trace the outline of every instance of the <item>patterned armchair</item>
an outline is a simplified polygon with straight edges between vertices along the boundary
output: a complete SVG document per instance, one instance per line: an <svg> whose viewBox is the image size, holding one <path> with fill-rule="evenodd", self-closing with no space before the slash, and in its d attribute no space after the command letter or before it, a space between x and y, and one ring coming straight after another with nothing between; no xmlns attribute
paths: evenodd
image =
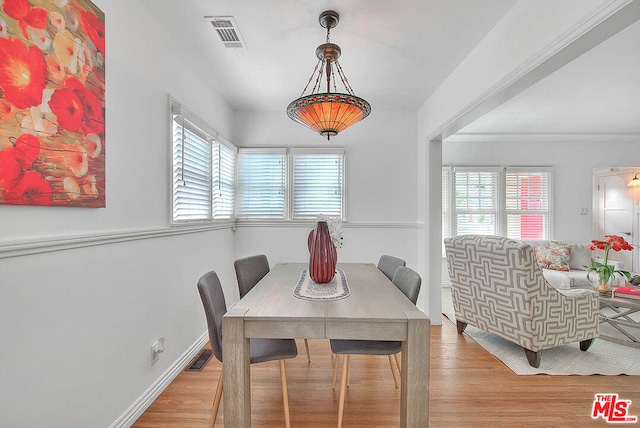
<svg viewBox="0 0 640 428"><path fill-rule="evenodd" d="M586 352L594 338L598 336L598 295L591 290L556 290L547 283L537 263L532 246L500 236L464 235L444 240L449 274L451 279L452 295L458 333L462 333L468 324L502 337L523 347L530 366L539 367L541 350L579 341L581 350Z"/></svg>

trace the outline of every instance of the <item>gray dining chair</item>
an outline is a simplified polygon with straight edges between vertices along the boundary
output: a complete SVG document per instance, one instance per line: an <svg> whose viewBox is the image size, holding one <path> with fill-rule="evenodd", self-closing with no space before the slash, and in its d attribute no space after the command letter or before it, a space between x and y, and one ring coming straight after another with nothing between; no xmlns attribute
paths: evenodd
<svg viewBox="0 0 640 428"><path fill-rule="evenodd" d="M214 355L218 361L223 362L222 345L222 319L227 310L223 290L219 278L215 271L206 272L198 281L197 286L203 304L207 322L210 344ZM284 360L296 357L298 352L295 340L291 339L267 339L255 338L250 340L250 364L279 360L284 408L285 426L290 428L289 403ZM216 419L223 389L223 375L221 371L217 386L213 404L212 415L209 426L213 427Z"/></svg>
<svg viewBox="0 0 640 428"><path fill-rule="evenodd" d="M240 298L242 298L270 271L268 259L265 255L256 255L236 260L234 266L239 289Z"/></svg>
<svg viewBox="0 0 640 428"><path fill-rule="evenodd" d="M257 255L235 260L234 266L239 289L240 298L242 298L270 271L268 259L267 259L266 255ZM310 364L310 353L307 339L304 339L304 343L308 361Z"/></svg>
<svg viewBox="0 0 640 428"><path fill-rule="evenodd" d="M339 403L338 428L342 428L342 423L344 407L345 390L348 385L348 380L350 369L350 356L354 354L377 355L387 355L388 357L396 388L398 387L398 383L396 373L392 363L394 357L397 365L400 371L400 362L397 355L401 352L401 342L397 341L350 340L340 339L330 339L331 351L339 357L339 355L345 355L343 365ZM399 266L396 271L392 281L401 292L415 305L421 286L421 278L417 272L405 266ZM338 362L337 358L334 367L333 382L332 387L335 388Z"/></svg>
<svg viewBox="0 0 640 428"><path fill-rule="evenodd" d="M377 268L385 274L389 280L392 280L396 271L398 267L402 266L406 266L406 262L402 259L389 255L382 255L378 261Z"/></svg>

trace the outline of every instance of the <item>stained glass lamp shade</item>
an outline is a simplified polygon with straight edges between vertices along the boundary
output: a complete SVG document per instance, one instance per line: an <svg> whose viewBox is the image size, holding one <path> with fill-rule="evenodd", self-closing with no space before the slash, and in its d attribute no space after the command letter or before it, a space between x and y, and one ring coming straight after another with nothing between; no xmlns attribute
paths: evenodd
<svg viewBox="0 0 640 428"><path fill-rule="evenodd" d="M288 116L295 121L304 125L320 133L321 135L329 137L337 135L341 131L361 120L369 114L370 110L370 106L364 99L347 94L333 93L321 93L306 96L298 99L291 103L287 110Z"/></svg>
<svg viewBox="0 0 640 428"><path fill-rule="evenodd" d="M362 98L355 96L337 60L342 52L339 46L329 42L330 30L338 24L339 16L335 11L324 11L318 19L322 27L327 28L327 42L319 46L316 50L316 55L318 59L315 69L302 93L301 97L291 102L287 108L287 115L293 120L316 131L328 139L368 116L371 110L370 104ZM336 86L335 79L336 74L340 77L347 93L339 93L335 90ZM316 74L318 69L317 77L310 95L303 95ZM327 86L326 92L319 93L323 73L325 74ZM334 92L330 92L333 80Z"/></svg>

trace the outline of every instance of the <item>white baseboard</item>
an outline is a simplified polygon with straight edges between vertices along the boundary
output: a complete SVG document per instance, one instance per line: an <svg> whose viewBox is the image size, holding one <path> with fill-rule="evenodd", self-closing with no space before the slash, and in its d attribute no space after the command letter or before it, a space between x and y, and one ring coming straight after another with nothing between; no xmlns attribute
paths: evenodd
<svg viewBox="0 0 640 428"><path fill-rule="evenodd" d="M202 336L183 353L155 382L117 419L111 424L109 428L129 428L144 412L153 402L191 361L204 346L209 339L207 331Z"/></svg>

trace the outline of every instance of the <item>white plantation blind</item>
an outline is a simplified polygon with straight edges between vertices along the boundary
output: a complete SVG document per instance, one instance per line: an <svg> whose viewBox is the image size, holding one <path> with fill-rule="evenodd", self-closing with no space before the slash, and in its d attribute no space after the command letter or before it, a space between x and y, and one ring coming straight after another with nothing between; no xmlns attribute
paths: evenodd
<svg viewBox="0 0 640 428"><path fill-rule="evenodd" d="M211 145L188 128L183 117L177 117L173 122L173 136L174 140L173 153L173 221L204 220L211 218ZM185 123L184 128L181 123Z"/></svg>
<svg viewBox="0 0 640 428"><path fill-rule="evenodd" d="M454 206L455 214L452 218L456 235L471 234L480 234L493 235L498 234L499 179L501 174L496 170L475 171L463 169L455 169L454 176Z"/></svg>
<svg viewBox="0 0 640 428"><path fill-rule="evenodd" d="M520 240L549 239L552 207L552 169L548 167L442 167L442 199L443 237L467 234L494 234Z"/></svg>
<svg viewBox="0 0 640 428"><path fill-rule="evenodd" d="M219 166L213 169L213 181L212 186L213 192L212 215L213 219L229 219L234 217L235 199L235 183L236 161L236 150L221 142L216 142L213 146L213 164Z"/></svg>
<svg viewBox="0 0 640 428"><path fill-rule="evenodd" d="M234 218L235 181L235 168L236 148L229 143L224 143L219 140L215 131L183 107L175 100L171 100L172 128L172 221L176 223L184 222L207 221Z"/></svg>
<svg viewBox="0 0 640 428"><path fill-rule="evenodd" d="M284 219L286 211L286 185L287 157L285 149L240 149L238 155L238 183L237 216L243 218Z"/></svg>
<svg viewBox="0 0 640 428"><path fill-rule="evenodd" d="M514 239L524 240L531 239L544 239L548 238L550 210L550 189L551 173L547 171L536 171L507 168L506 173L505 183L506 191L505 203L506 207L506 216L507 236Z"/></svg>
<svg viewBox="0 0 640 428"><path fill-rule="evenodd" d="M301 219L316 218L318 214L343 217L344 171L344 151L312 153L305 152L293 153L293 204L292 219Z"/></svg>

